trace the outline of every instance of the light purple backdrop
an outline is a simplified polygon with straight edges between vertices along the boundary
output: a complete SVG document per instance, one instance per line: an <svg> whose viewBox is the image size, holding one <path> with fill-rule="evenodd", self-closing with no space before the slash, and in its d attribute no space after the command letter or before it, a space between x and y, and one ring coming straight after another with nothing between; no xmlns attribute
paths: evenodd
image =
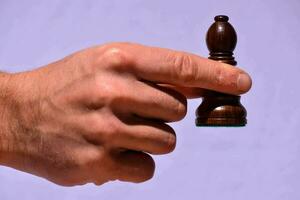
<svg viewBox="0 0 300 200"><path fill-rule="evenodd" d="M205 34L215 15L226 14L230 16L230 21L236 28L238 35L238 43L235 55L240 65L252 75L254 84L251 92L242 97L242 102L247 107L249 124L244 128L195 128L194 123L194 112L200 100L189 101L189 108L187 116L183 121L173 124L178 136L178 144L175 152L169 155L155 157L157 165L155 175L152 180L142 184L135 184L115 182L98 187L91 185L69 188L60 187L34 176L4 167L0 167L0 200L15 199L26 200L39 199L48 200L53 199L68 200L85 199L93 200L120 199L129 200L136 199L151 200L155 199L190 200L300 200L300 109L299 89L300 61L300 0L188 0L183 1L167 0L83 0L79 1L69 0L34 1L0 0L0 70L21 71L44 65L82 48L111 41L129 41L187 51L206 56L207 52L204 40Z"/></svg>

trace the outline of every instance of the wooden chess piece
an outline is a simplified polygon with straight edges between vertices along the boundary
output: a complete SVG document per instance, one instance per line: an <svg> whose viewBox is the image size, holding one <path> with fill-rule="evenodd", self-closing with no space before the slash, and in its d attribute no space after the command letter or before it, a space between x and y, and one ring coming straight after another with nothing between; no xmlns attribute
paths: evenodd
<svg viewBox="0 0 300 200"><path fill-rule="evenodd" d="M245 109L240 102L240 96L231 95L213 91L207 91L204 96L202 102L196 111L196 126L245 126L247 122L246 117L247 113ZM237 41L237 36L235 31L231 24L228 22L229 18L223 15L219 15L214 18L215 22L211 25L207 33L206 38L206 43L210 53L209 59L214 60L232 65L236 65L237 63L233 56L233 52L235 48Z"/></svg>

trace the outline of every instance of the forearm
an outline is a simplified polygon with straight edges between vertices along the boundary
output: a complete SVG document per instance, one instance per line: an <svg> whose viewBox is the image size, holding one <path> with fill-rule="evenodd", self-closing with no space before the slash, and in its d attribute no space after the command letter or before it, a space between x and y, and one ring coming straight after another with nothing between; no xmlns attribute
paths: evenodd
<svg viewBox="0 0 300 200"><path fill-rule="evenodd" d="M8 96L11 96L12 92L12 88L11 88L9 83L12 75L8 74L9 73L0 72L0 165L5 163L6 158L8 154L10 143L9 138L10 132L10 128L9 124L11 117L11 109L12 99Z"/></svg>

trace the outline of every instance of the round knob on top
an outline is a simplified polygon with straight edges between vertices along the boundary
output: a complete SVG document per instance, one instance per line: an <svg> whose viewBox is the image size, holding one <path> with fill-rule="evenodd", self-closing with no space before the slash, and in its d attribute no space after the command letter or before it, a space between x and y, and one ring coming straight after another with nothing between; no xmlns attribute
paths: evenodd
<svg viewBox="0 0 300 200"><path fill-rule="evenodd" d="M206 43L208 48L210 52L210 59L218 60L223 61L229 64L235 65L234 57L232 57L237 41L237 35L232 25L228 22L229 18L228 16L223 15L219 15L214 18L215 22L211 25L207 33L206 38Z"/></svg>
<svg viewBox="0 0 300 200"><path fill-rule="evenodd" d="M217 23L217 21L222 22L228 22L229 18L228 16L224 15L218 15L217 17L216 15L214 19Z"/></svg>

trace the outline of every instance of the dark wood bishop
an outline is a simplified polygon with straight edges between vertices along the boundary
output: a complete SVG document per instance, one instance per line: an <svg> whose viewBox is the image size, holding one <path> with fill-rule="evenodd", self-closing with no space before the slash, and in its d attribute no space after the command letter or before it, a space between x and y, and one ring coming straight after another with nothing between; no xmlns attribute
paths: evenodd
<svg viewBox="0 0 300 200"><path fill-rule="evenodd" d="M204 96L202 102L196 111L196 126L245 126L247 122L246 117L247 113L245 109L240 102L240 96L231 95L217 92L213 91L207 91ZM232 25L228 22L229 18L223 15L219 15L214 18L215 22L211 25L207 33L206 38L206 42L209 52L210 50L209 59L210 59L225 63L232 65L238 64L233 56L233 52L235 48L237 41L237 36L235 31Z"/></svg>

